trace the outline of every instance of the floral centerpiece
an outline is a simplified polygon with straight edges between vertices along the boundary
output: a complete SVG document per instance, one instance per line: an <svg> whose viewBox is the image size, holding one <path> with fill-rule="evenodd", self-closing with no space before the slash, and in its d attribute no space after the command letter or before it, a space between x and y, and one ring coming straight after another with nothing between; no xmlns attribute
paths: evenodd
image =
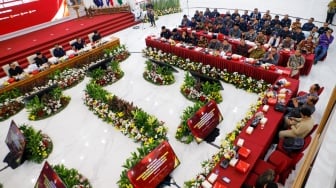
<svg viewBox="0 0 336 188"><path fill-rule="evenodd" d="M221 143L220 150L209 159L202 162L201 164L202 168L202 172L198 173L198 175L194 178L188 181L184 182L184 187L189 188L197 188L201 186L201 184L205 179L208 174L212 171L215 166L223 157L229 160L236 155L236 151L234 147L234 142L239 134L246 124L253 116L256 113L258 108L262 105L262 100L266 94L263 92L259 94L259 98L255 104L251 105L244 118L239 121L236 125L236 128L225 136Z"/></svg>
<svg viewBox="0 0 336 188"><path fill-rule="evenodd" d="M70 97L66 96L63 95L60 87L56 87L49 92L45 93L40 97L36 95L27 103L26 107L29 113L29 120L38 120L46 118L55 114L59 112L65 108L68 104L70 101Z"/></svg>
<svg viewBox="0 0 336 188"><path fill-rule="evenodd" d="M150 61L146 61L146 66L145 71L143 74L144 79L154 84L161 85L169 85L174 83L175 82L175 78L174 77L173 72L170 67L162 66L160 66Z"/></svg>
<svg viewBox="0 0 336 188"><path fill-rule="evenodd" d="M162 139L166 138L167 129L162 121L158 121L154 116L148 114L141 109L133 106L133 104L125 101L109 93L100 86L94 83L91 83L87 85L85 93L84 102L89 108L91 110L102 119L117 128L125 135L127 135L135 141L138 142L142 142L146 143L153 139Z"/></svg>
<svg viewBox="0 0 336 188"><path fill-rule="evenodd" d="M150 58L155 59L159 59L164 62L180 68L187 71L194 71L210 77L216 79L220 79L227 83L235 85L238 88L243 89L249 92L258 93L265 91L268 87L268 83L263 80L257 80L238 73L237 72L233 73L228 72L226 69L221 70L216 68L209 65L206 65L200 62L193 62L189 59L185 59L169 53L164 53L160 50L154 48L148 47L143 50L144 56Z"/></svg>
<svg viewBox="0 0 336 188"><path fill-rule="evenodd" d="M22 100L21 99L22 94L21 93L16 87L15 89L11 90L0 95L0 121L3 121L16 114L21 111L24 107L24 104Z"/></svg>
<svg viewBox="0 0 336 188"><path fill-rule="evenodd" d="M59 176L62 181L66 186L66 187L73 188L90 188L92 187L88 179L78 172L78 170L72 168L70 169L66 168L63 164L59 165L54 165L53 168L55 171Z"/></svg>
<svg viewBox="0 0 336 188"><path fill-rule="evenodd" d="M92 82L93 82L101 86L105 86L113 83L119 80L123 77L124 73L121 69L119 63L116 61L112 61L109 65L106 70L99 68L92 70L89 74L89 75L92 79L91 83Z"/></svg>
<svg viewBox="0 0 336 188"><path fill-rule="evenodd" d="M63 71L59 70L54 71L50 77L53 83L57 83L60 88L64 90L72 87L76 85L81 82L84 78L86 73L86 67L84 66L83 68L79 68L65 69Z"/></svg>
<svg viewBox="0 0 336 188"><path fill-rule="evenodd" d="M190 106L185 109L181 117L181 123L178 127L175 136L175 138L183 143L189 144L190 143L194 140L194 137L189 129L188 125L187 124L188 119L192 117L196 112L198 110L203 106L204 106L205 103L201 102L197 102L192 106Z"/></svg>
<svg viewBox="0 0 336 188"><path fill-rule="evenodd" d="M117 46L110 49L105 49L104 52L104 56L107 57L112 57L112 60L119 62L123 61L129 57L130 55L130 54L125 45L119 45L121 46Z"/></svg>
<svg viewBox="0 0 336 188"><path fill-rule="evenodd" d="M143 158L160 144L161 141L159 140L151 140L151 142L148 142L144 144L139 148L137 148L137 152L133 152L131 153L131 157L127 159L126 160L122 167L125 168L122 172L120 176L120 178L117 183L119 188L131 188L133 187L127 176L127 172L134 166Z"/></svg>
<svg viewBox="0 0 336 188"><path fill-rule="evenodd" d="M22 131L26 141L26 144L24 153L25 159L26 157L28 161L32 161L37 163L41 163L43 160L47 158L52 151L53 147L53 143L48 135L44 134L40 131L36 131L35 129L30 126L26 125L23 125L18 128Z"/></svg>
<svg viewBox="0 0 336 188"><path fill-rule="evenodd" d="M219 103L223 101L222 97L220 93L221 88L219 84L217 83L211 83L207 81L205 82L198 81L187 72L185 75L184 82L182 86L181 87L181 92L186 98L190 100L195 101L207 102L212 99L216 101L216 103Z"/></svg>

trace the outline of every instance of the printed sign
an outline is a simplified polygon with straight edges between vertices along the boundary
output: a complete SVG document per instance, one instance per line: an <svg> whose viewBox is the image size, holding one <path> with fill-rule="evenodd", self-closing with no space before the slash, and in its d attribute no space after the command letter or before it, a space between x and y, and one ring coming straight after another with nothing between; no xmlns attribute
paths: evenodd
<svg viewBox="0 0 336 188"><path fill-rule="evenodd" d="M65 184L62 181L58 175L49 164L47 161L45 162L39 177L34 187L35 188L66 188Z"/></svg>

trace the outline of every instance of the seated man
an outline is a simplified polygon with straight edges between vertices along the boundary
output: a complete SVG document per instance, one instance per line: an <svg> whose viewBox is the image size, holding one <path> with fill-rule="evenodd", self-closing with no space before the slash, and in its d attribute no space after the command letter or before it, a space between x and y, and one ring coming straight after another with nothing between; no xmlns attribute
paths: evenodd
<svg viewBox="0 0 336 188"><path fill-rule="evenodd" d="M96 29L93 33L92 40L93 44L94 43L98 41L102 38L100 34Z"/></svg>
<svg viewBox="0 0 336 188"><path fill-rule="evenodd" d="M301 27L296 27L295 32L293 32L292 37L293 41L294 39L295 45L296 45L300 43L301 41L305 39L305 36L303 32L302 31Z"/></svg>
<svg viewBox="0 0 336 188"><path fill-rule="evenodd" d="M232 46L228 41L227 39L224 39L221 47L222 51L226 53L228 52L232 52Z"/></svg>
<svg viewBox="0 0 336 188"><path fill-rule="evenodd" d="M188 19L187 15L183 15L183 16L180 27L190 27L190 22L192 22Z"/></svg>
<svg viewBox="0 0 336 188"><path fill-rule="evenodd" d="M206 48L208 47L208 43L207 39L203 36L201 35L197 43L197 46L201 47Z"/></svg>
<svg viewBox="0 0 336 188"><path fill-rule="evenodd" d="M326 33L322 34L319 38L319 41L317 47L315 49L315 53L314 64L317 64L317 62L322 60L326 55L330 44L333 42L334 38L332 35L333 30L332 29L328 29Z"/></svg>
<svg viewBox="0 0 336 188"><path fill-rule="evenodd" d="M254 42L257 36L256 32L255 32L254 28L250 28L248 32L244 34L244 39L250 41L250 42Z"/></svg>
<svg viewBox="0 0 336 188"><path fill-rule="evenodd" d="M291 137L296 138L302 138L306 137L313 128L314 124L314 121L310 114L312 114L309 108L304 107L300 109L300 113L301 117L299 121L297 120L299 119L289 119L289 125L290 129L288 130L284 130L279 132L279 138Z"/></svg>
<svg viewBox="0 0 336 188"><path fill-rule="evenodd" d="M61 47L57 44L56 44L53 51L53 55L58 58L62 57L66 54L62 47Z"/></svg>
<svg viewBox="0 0 336 188"><path fill-rule="evenodd" d="M264 32L259 31L257 37L256 36L255 42L257 42L261 44L262 45L266 43L267 43L267 37L262 33Z"/></svg>
<svg viewBox="0 0 336 188"><path fill-rule="evenodd" d="M330 25L326 22L325 22L322 27L321 26L318 30L319 35L321 35L327 32L330 28L328 26Z"/></svg>
<svg viewBox="0 0 336 188"><path fill-rule="evenodd" d="M256 42L256 46L252 48L251 48L247 51L251 54L249 56L250 58L259 59L263 57L265 53L265 50L264 50L259 42Z"/></svg>
<svg viewBox="0 0 336 188"><path fill-rule="evenodd" d="M71 45L74 51L75 49L75 51L83 49L85 45L85 41L83 39L79 38L77 38L75 42L72 44Z"/></svg>
<svg viewBox="0 0 336 188"><path fill-rule="evenodd" d="M290 68L291 70L291 77L293 77L300 73L300 68L301 70L304 66L305 62L305 58L302 56L301 51L302 50L297 49L296 51L295 49L295 54L292 54L289 58L288 62L287 63L287 68Z"/></svg>
<svg viewBox="0 0 336 188"><path fill-rule="evenodd" d="M293 99L298 101L299 105L301 105L307 102L309 96L313 96L318 98L318 92L319 92L321 88L319 84L315 83L316 84L311 85L308 93L305 94L301 96L297 96L297 97L292 99L293 102ZM289 106L291 106L290 104ZM292 106L294 106L293 104Z"/></svg>
<svg viewBox="0 0 336 188"><path fill-rule="evenodd" d="M161 29L160 37L162 38L169 39L171 37L171 33L169 29L168 29L164 26L162 26Z"/></svg>
<svg viewBox="0 0 336 188"><path fill-rule="evenodd" d="M270 51L266 52L263 58L262 59L263 62L265 63L269 63L275 65L279 64L278 63L279 57L279 53L278 55L277 49L276 47L272 47Z"/></svg>
<svg viewBox="0 0 336 188"><path fill-rule="evenodd" d="M181 41L181 36L178 32L177 28L175 28L172 30L171 37L170 37L172 40Z"/></svg>
<svg viewBox="0 0 336 188"><path fill-rule="evenodd" d="M221 42L217 39L216 35L213 35L212 38L209 43L208 48L216 50L219 50L222 46Z"/></svg>
<svg viewBox="0 0 336 188"><path fill-rule="evenodd" d="M291 25L291 19L290 19L288 14L284 15L284 18L280 20L282 21L280 22L282 27L288 27L288 29Z"/></svg>
<svg viewBox="0 0 336 188"><path fill-rule="evenodd" d="M244 39L241 39L240 42L241 43L237 46L236 51L235 53L239 55L241 55L245 57L248 57L248 47Z"/></svg>
<svg viewBox="0 0 336 188"><path fill-rule="evenodd" d="M295 98L292 99L294 108L290 107L287 107L287 112L285 116L284 115L285 123L285 128L288 128L289 123L290 125L290 120L295 120L299 121L299 118L301 118L301 116L300 112L301 108L307 108L311 111L312 115L315 111L315 106L318 100L318 97L314 96L309 96L306 102L306 103L303 104L299 103L297 99Z"/></svg>
<svg viewBox="0 0 336 188"><path fill-rule="evenodd" d="M308 36L306 40L302 40L297 46L297 49L300 49L301 51L307 53L305 54L310 54L314 53L315 47L315 45L312 39L312 36Z"/></svg>
<svg viewBox="0 0 336 188"><path fill-rule="evenodd" d="M318 27L314 27L310 33L309 32L308 36L312 36L313 41L315 45L316 45L319 39Z"/></svg>
<svg viewBox="0 0 336 188"><path fill-rule="evenodd" d="M308 22L304 23L302 27L302 31L306 31L310 32L313 28L314 27L315 27L314 23L312 22L314 22L314 18L313 17L309 19Z"/></svg>
<svg viewBox="0 0 336 188"><path fill-rule="evenodd" d="M280 24L276 24L272 29L272 33L270 38L268 42L269 45L271 46L278 47L278 46L280 42L280 38L281 40L280 34L282 30Z"/></svg>
<svg viewBox="0 0 336 188"><path fill-rule="evenodd" d="M36 57L34 58L36 66L40 68L40 69L44 69L48 67L49 67L48 59L40 52L37 52L36 55Z"/></svg>
<svg viewBox="0 0 336 188"><path fill-rule="evenodd" d="M275 175L276 175L274 170L270 169L267 170L261 174L259 176L256 181L256 183L255 188L264 188L265 185L269 183L274 181L275 179Z"/></svg>
<svg viewBox="0 0 336 188"><path fill-rule="evenodd" d="M285 38L279 46L281 49L286 49L293 50L295 45L295 43L293 39L292 40L290 36L286 36Z"/></svg>
<svg viewBox="0 0 336 188"><path fill-rule="evenodd" d="M301 29L301 25L300 18L296 18L296 21L292 23L291 27L292 31L295 31L299 26Z"/></svg>
<svg viewBox="0 0 336 188"><path fill-rule="evenodd" d="M11 67L8 69L9 77L11 78L16 77L14 78L21 79L19 78L23 73L24 75L24 72L22 68L14 63L11 63L9 66Z"/></svg>
<svg viewBox="0 0 336 188"><path fill-rule="evenodd" d="M229 36L235 39L237 39L241 38L242 33L240 29L239 30L239 26L240 25L236 24L232 27L234 28L231 28L229 32Z"/></svg>

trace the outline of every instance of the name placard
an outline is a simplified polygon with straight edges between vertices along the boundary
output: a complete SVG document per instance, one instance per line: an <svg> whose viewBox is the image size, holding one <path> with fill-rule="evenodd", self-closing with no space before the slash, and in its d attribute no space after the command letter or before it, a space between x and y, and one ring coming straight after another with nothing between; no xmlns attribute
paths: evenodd
<svg viewBox="0 0 336 188"><path fill-rule="evenodd" d="M34 187L35 188L66 188L65 184L62 181L58 175L49 164L47 161L45 162L39 177Z"/></svg>
<svg viewBox="0 0 336 188"><path fill-rule="evenodd" d="M147 155L143 159L127 172L127 175L134 188L155 188L158 184L164 180L167 175L177 167L180 163L171 146L167 141L163 141L163 142Z"/></svg>
<svg viewBox="0 0 336 188"><path fill-rule="evenodd" d="M189 118L187 123L189 128L191 132L194 136L197 142L200 142L208 136L216 127L222 120L223 119L221 114L215 101L212 100L202 107L195 113L193 117Z"/></svg>

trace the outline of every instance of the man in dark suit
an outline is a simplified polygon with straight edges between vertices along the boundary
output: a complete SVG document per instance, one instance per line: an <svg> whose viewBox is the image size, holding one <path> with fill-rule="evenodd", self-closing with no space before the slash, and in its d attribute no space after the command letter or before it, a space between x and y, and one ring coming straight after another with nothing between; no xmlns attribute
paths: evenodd
<svg viewBox="0 0 336 188"><path fill-rule="evenodd" d="M11 63L10 66L9 70L8 68L9 77L12 77L10 78L21 75L24 71L23 70L19 65L18 67L15 63Z"/></svg>
<svg viewBox="0 0 336 188"><path fill-rule="evenodd" d="M77 41L72 44L71 45L74 50L79 50L83 48L84 48L85 44L85 41L83 39L79 38L76 40Z"/></svg>
<svg viewBox="0 0 336 188"><path fill-rule="evenodd" d="M58 58L62 57L66 54L62 47L61 47L57 44L56 44L53 51L53 55Z"/></svg>
<svg viewBox="0 0 336 188"><path fill-rule="evenodd" d="M92 33L94 33L92 37L92 42L95 42L101 39L101 37L100 33L96 30Z"/></svg>
<svg viewBox="0 0 336 188"><path fill-rule="evenodd" d="M37 52L36 55L35 59L34 57L35 63L38 67L47 66L48 66L48 60L44 55L43 56L41 52Z"/></svg>

